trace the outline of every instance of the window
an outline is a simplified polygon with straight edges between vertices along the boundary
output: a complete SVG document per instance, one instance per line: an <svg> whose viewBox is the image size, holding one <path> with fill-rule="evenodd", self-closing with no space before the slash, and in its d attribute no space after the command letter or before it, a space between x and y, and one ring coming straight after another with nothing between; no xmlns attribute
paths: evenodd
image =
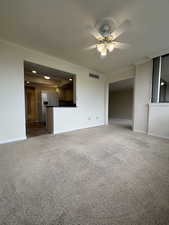
<svg viewBox="0 0 169 225"><path fill-rule="evenodd" d="M169 55L165 55L163 56L157 57L153 59L153 73L152 90L152 102L158 103L158 102L162 103L169 102Z"/></svg>

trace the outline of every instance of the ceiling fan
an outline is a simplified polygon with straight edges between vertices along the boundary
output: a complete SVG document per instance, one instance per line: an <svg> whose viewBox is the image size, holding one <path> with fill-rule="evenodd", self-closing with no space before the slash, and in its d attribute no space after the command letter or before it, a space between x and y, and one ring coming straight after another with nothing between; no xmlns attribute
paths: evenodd
<svg viewBox="0 0 169 225"><path fill-rule="evenodd" d="M117 26L115 21L111 18L104 18L104 19L98 22L95 27L91 27L90 26L89 31L92 36L94 36L97 41L97 43L87 48L88 50L96 48L102 57L108 56L107 55L108 52L112 52L115 48L122 49L127 49L129 46L129 44L124 43L116 41L116 39L130 27L130 21L128 20L126 20L118 26Z"/></svg>

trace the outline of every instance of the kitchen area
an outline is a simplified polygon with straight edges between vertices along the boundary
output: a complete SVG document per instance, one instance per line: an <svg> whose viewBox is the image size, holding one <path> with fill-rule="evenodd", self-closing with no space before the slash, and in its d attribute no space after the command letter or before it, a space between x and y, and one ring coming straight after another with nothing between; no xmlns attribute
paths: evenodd
<svg viewBox="0 0 169 225"><path fill-rule="evenodd" d="M76 107L75 96L75 75L65 72L50 68L40 65L25 61L24 65L25 85L25 107L26 125L27 137L30 137L42 135L50 133L53 133L53 125L52 108L69 107Z"/></svg>

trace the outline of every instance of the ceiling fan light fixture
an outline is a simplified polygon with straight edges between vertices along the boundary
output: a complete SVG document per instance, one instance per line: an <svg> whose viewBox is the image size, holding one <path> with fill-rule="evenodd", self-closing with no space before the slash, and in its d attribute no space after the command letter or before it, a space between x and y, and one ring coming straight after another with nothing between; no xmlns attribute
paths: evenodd
<svg viewBox="0 0 169 225"><path fill-rule="evenodd" d="M115 48L118 49L127 49L128 47L128 45L124 43L116 41L116 39L126 31L130 26L130 21L128 20L123 21L122 23L118 25L114 19L108 17L107 19L107 17L96 23L95 27L91 28L93 27L90 28L90 33L96 38L97 42L95 45L93 45L88 48L89 50L92 49L96 48L96 49L100 54L102 56L107 56L107 54L112 52Z"/></svg>
<svg viewBox="0 0 169 225"><path fill-rule="evenodd" d="M106 46L102 43L98 43L100 44L97 44L97 49L101 54L102 51L105 47Z"/></svg>
<svg viewBox="0 0 169 225"><path fill-rule="evenodd" d="M107 49L108 48L104 47L101 52L101 56L107 56Z"/></svg>
<svg viewBox="0 0 169 225"><path fill-rule="evenodd" d="M107 43L107 48L109 52L112 52L114 49L114 44L110 43L108 45Z"/></svg>

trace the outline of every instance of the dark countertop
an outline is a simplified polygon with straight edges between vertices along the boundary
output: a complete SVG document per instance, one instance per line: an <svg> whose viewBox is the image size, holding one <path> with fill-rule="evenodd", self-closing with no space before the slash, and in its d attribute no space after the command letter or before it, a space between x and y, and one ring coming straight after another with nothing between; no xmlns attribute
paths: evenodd
<svg viewBox="0 0 169 225"><path fill-rule="evenodd" d="M55 107L60 108L76 108L78 106L75 105L71 105L73 106L45 106L48 108L52 107L55 108Z"/></svg>

